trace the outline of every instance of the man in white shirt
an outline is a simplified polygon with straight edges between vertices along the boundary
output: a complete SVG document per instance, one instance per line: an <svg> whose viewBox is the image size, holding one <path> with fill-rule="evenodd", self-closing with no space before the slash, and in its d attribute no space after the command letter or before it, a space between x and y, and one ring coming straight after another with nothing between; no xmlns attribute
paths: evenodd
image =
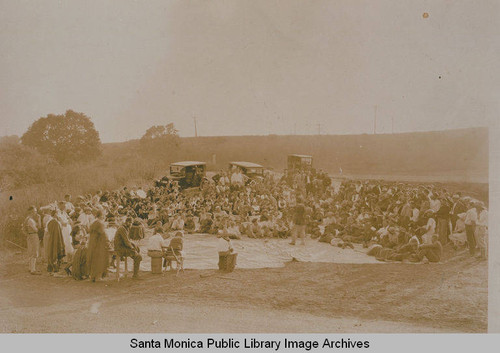
<svg viewBox="0 0 500 353"><path fill-rule="evenodd" d="M167 235L162 234L163 231L161 225L156 225L154 235L149 238L148 250L161 251L162 251L162 247L166 247L169 245L166 241Z"/></svg>
<svg viewBox="0 0 500 353"><path fill-rule="evenodd" d="M232 243L227 234L218 234L217 246L217 250L219 255L219 260L218 264L219 270L223 271L232 272L236 264L236 259L237 253L235 253L233 248Z"/></svg>
<svg viewBox="0 0 500 353"><path fill-rule="evenodd" d="M474 257L476 245L475 232L476 225L478 217L477 215L476 204L471 204L468 209L466 213L464 222L466 231L467 239L470 255Z"/></svg>

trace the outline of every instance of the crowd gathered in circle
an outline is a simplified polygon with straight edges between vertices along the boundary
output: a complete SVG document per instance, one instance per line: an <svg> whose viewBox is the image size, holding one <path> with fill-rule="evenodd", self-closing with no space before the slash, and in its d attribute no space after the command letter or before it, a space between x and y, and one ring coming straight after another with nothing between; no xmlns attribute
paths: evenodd
<svg viewBox="0 0 500 353"><path fill-rule="evenodd" d="M215 234L221 239L220 251L231 251L231 239L250 238L289 238L294 246L298 237L303 245L305 237L341 248L352 248L359 246L365 249L368 256L374 256L381 261L436 262L442 261L443 247L447 246L456 250L468 248L470 255L486 260L488 245L488 212L484 203L459 193L451 192L437 185L369 180L334 180L324 172L309 169L283 175L267 172L262 177L250 179L239 171L219 171L202 189L184 190L174 181L146 188L126 188L78 196L74 201L69 194L63 200L38 208L32 206L23 224L23 231L28 236L29 269L32 274L40 274L36 267L37 258L42 257L47 265L47 271L52 274L66 273L77 279L89 278L94 281L102 279L121 256L134 259L134 277L139 276L140 250L137 242L144 238L146 227L154 230L147 249L159 251L173 242L175 250L182 251L184 234Z"/></svg>

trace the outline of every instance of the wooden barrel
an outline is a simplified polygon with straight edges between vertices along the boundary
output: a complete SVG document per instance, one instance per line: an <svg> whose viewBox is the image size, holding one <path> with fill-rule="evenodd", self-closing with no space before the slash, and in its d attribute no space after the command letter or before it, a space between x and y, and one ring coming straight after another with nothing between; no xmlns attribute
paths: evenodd
<svg viewBox="0 0 500 353"><path fill-rule="evenodd" d="M226 252L219 252L219 260L218 267L219 265L219 270L226 272L232 272L234 269L236 265L237 253L231 253L227 254Z"/></svg>
<svg viewBox="0 0 500 353"><path fill-rule="evenodd" d="M154 274L162 274L162 270L163 252L158 250L148 250L148 254L151 258L151 272Z"/></svg>

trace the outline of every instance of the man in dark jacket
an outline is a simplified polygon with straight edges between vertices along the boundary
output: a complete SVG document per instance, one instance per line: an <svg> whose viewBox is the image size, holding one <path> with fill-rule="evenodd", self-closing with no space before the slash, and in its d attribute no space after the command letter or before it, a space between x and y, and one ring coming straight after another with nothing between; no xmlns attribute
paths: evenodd
<svg viewBox="0 0 500 353"><path fill-rule="evenodd" d="M294 212L293 220L294 224L294 228L292 230L292 242L290 242L290 245L295 245L297 237L301 238L302 245L305 245L305 239L306 217L306 209L303 203L302 198L298 197Z"/></svg>
<svg viewBox="0 0 500 353"><path fill-rule="evenodd" d="M129 234L130 228L132 224L132 218L128 217L123 225L119 227L116 233L114 240L114 249L116 254L119 258L124 257L129 257L133 259L134 263L134 269L133 278L138 278L139 267L142 260L139 247L132 243L129 238Z"/></svg>

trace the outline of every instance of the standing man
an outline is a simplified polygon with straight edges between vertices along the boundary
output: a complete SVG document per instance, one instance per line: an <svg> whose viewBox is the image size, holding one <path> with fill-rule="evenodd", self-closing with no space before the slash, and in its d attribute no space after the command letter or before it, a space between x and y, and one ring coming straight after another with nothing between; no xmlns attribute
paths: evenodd
<svg viewBox="0 0 500 353"><path fill-rule="evenodd" d="M480 203L477 208L478 213L478 219L476 227L476 239L477 245L480 251L479 257L484 260L488 259L487 258L488 248L488 212L485 207Z"/></svg>
<svg viewBox="0 0 500 353"><path fill-rule="evenodd" d="M28 210L28 215L23 224L23 229L27 236L27 242L29 262L29 270L32 275L41 275L40 271L36 271L36 261L39 255L39 251L40 243L38 233L39 228L41 227L40 220L35 207L31 206Z"/></svg>
<svg viewBox="0 0 500 353"><path fill-rule="evenodd" d="M61 260L65 257L65 249L61 225L57 217L57 211L52 209L51 217L48 221L47 226L47 230L45 236L44 242L46 247L47 265L47 271L50 273L55 273L59 271L60 264Z"/></svg>
<svg viewBox="0 0 500 353"><path fill-rule="evenodd" d="M454 194L452 198L453 200L453 204L450 212L451 216L452 229L455 229L455 226L458 219L458 215L466 212L467 210L462 200L461 199L459 194Z"/></svg>
<svg viewBox="0 0 500 353"><path fill-rule="evenodd" d="M476 247L475 232L476 225L478 218L477 212L475 204L471 204L465 215L465 227L468 245L471 256L474 256Z"/></svg>
<svg viewBox="0 0 500 353"><path fill-rule="evenodd" d="M292 241L289 245L295 245L297 237L301 238L301 244L305 246L305 239L306 217L306 210L301 197L297 197L297 202L294 210L294 214L293 218L294 226L292 230Z"/></svg>
<svg viewBox="0 0 500 353"><path fill-rule="evenodd" d="M92 282L101 281L107 273L108 261L109 256L108 249L108 242L105 229L103 212L99 210L97 213L97 218L90 227L90 232L87 255L87 263L90 277Z"/></svg>
<svg viewBox="0 0 500 353"><path fill-rule="evenodd" d="M129 234L130 228L132 224L132 218L128 217L127 218L124 224L118 228L114 240L114 249L118 259L122 257L129 257L133 259L134 263L134 269L133 278L138 278L139 268L142 258L139 247L132 243L129 238Z"/></svg>

